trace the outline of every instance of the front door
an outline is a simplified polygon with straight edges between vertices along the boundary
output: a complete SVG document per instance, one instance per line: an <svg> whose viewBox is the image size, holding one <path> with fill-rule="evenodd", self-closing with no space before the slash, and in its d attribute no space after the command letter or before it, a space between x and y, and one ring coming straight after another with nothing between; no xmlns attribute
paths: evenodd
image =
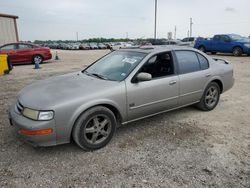
<svg viewBox="0 0 250 188"><path fill-rule="evenodd" d="M149 81L142 81L126 80L127 94L127 101L128 121L137 119L154 114L174 108L178 105L179 77L175 73L172 55L169 51L168 53L164 53L158 54L154 56L146 63L142 67L137 73L135 77L141 72L148 73L152 75L152 79Z"/></svg>

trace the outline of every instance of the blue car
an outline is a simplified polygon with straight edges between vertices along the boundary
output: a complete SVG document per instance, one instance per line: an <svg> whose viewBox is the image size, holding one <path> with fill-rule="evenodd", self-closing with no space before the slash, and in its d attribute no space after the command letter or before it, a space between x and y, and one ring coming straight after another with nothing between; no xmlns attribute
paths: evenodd
<svg viewBox="0 0 250 188"><path fill-rule="evenodd" d="M224 34L222 35L216 35L211 39L198 38L195 43L194 48L196 48L204 52L211 52L212 54L216 54L217 52L226 53L231 53L235 56L240 56L243 54L245 54L250 55L250 39L242 37L242 36L234 34Z"/></svg>

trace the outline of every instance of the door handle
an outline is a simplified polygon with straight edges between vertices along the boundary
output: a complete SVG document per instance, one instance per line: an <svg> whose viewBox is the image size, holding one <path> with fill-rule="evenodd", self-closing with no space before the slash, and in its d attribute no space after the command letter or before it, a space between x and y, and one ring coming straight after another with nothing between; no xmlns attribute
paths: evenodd
<svg viewBox="0 0 250 188"><path fill-rule="evenodd" d="M210 74L206 74L205 78L206 77L210 77L212 75Z"/></svg>
<svg viewBox="0 0 250 188"><path fill-rule="evenodd" d="M177 83L177 81L173 80L175 81L171 81L170 80L169 85L173 85Z"/></svg>

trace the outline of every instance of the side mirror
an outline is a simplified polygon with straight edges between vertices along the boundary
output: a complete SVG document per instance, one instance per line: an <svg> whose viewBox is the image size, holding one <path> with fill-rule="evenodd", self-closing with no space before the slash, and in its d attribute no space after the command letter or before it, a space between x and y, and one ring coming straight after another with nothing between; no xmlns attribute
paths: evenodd
<svg viewBox="0 0 250 188"><path fill-rule="evenodd" d="M142 72L140 73L136 76L136 80L139 82L144 81L150 81L152 79L152 75L148 73Z"/></svg>

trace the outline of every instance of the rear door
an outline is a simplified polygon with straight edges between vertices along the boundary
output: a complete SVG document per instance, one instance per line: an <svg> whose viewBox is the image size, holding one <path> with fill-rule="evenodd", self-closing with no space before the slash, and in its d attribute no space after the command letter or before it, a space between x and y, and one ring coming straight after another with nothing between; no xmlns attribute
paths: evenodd
<svg viewBox="0 0 250 188"><path fill-rule="evenodd" d="M20 61L25 62L31 62L33 54L33 52L34 50L32 45L26 44L18 44L17 54L20 60Z"/></svg>
<svg viewBox="0 0 250 188"><path fill-rule="evenodd" d="M211 74L208 61L202 54L189 50L176 50L175 53L177 62L178 62L180 86L179 91L179 106L182 106L193 103L198 102L201 98L203 94L204 87L206 84Z"/></svg>
<svg viewBox="0 0 250 188"><path fill-rule="evenodd" d="M16 44L7 44L9 45L2 46L0 49L0 54L7 54L9 57L12 63L16 63L20 61L19 60L18 56L16 52L17 46Z"/></svg>
<svg viewBox="0 0 250 188"><path fill-rule="evenodd" d="M211 49L207 49L210 51L215 52L221 52L220 49L220 44L221 36L219 35L215 35L211 41Z"/></svg>

